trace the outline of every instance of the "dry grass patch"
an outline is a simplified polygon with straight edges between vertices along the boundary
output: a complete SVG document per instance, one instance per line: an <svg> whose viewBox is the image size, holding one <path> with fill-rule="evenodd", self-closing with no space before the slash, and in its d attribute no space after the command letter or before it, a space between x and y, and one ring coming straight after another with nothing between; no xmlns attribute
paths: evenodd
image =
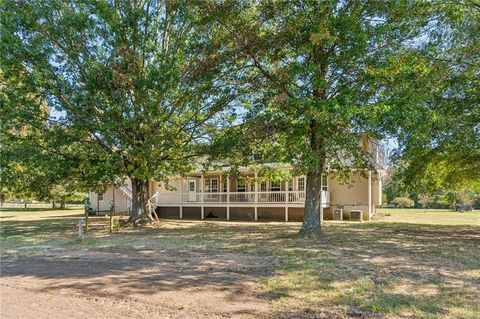
<svg viewBox="0 0 480 319"><path fill-rule="evenodd" d="M194 286L198 294L225 294L234 300L245 297L246 302L268 303L270 309L266 312L257 309L244 317L329 318L477 318L480 310L480 228L476 222L459 220L450 224L430 224L430 215L424 215L420 222L397 222L403 212L391 215L395 220L360 223L337 222L325 223L323 237L316 241L301 240L296 236L300 223L252 223L183 221L165 220L155 225L141 229L125 228L110 236L101 221L81 241L76 238L76 220L74 216L52 213L48 216L1 218L2 254L8 258L43 258L48 252L56 249L66 253L82 252L81 258L112 258L109 264L113 273L121 277L134 267L138 278L151 286L135 286L138 291L154 294L158 288L155 284L166 280L180 291ZM443 222L464 218L465 214L451 213ZM223 312L212 305L212 316ZM78 270L73 266L71 277ZM186 312L189 306L183 305Z"/></svg>

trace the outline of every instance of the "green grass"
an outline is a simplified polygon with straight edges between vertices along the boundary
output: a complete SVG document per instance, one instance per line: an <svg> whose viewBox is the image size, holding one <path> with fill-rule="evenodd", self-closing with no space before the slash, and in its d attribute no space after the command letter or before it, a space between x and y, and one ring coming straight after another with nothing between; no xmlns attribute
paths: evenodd
<svg viewBox="0 0 480 319"><path fill-rule="evenodd" d="M111 235L107 231L107 218L95 218L91 219L91 230L82 241L76 238L77 216L81 215L82 210L31 212L0 212L1 238L1 255L41 254L42 250L56 248L70 249L89 248L101 246L118 247L130 246L158 250L187 250L202 254L235 254L239 256L254 255L262 258L272 271L252 273L262 284L264 292L271 300L272 310L281 313L300 313L305 316L315 318L317 314L322 312L332 316L374 316L394 318L478 318L480 308L480 212L463 214L445 211L401 210L382 210L390 215L379 221L359 223L339 222L325 222L323 237L316 241L301 240L295 236L301 224L297 223L240 223L218 222L164 221L154 226L141 229L127 228Z"/></svg>
<svg viewBox="0 0 480 319"><path fill-rule="evenodd" d="M418 224L441 225L465 225L480 226L480 210L464 213L450 211L452 210L432 209L380 209L379 212L385 215L382 221L389 222L414 223Z"/></svg>

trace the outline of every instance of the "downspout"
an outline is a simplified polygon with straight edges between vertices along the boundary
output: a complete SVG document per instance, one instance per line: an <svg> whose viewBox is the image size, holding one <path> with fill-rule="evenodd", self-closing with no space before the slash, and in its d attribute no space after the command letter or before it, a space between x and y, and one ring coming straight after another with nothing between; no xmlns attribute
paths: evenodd
<svg viewBox="0 0 480 319"><path fill-rule="evenodd" d="M324 212L323 207L323 174L321 174L320 179L321 179L320 196L320 225L322 225L323 221L324 217L323 219Z"/></svg>

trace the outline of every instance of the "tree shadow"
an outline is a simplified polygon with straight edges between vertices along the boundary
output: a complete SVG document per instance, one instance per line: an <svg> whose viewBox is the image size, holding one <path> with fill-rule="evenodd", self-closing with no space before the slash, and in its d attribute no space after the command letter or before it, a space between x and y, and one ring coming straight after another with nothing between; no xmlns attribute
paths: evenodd
<svg viewBox="0 0 480 319"><path fill-rule="evenodd" d="M74 239L76 219L71 217L41 219L37 221L2 221L2 237L28 245L32 237L38 238L37 244L49 244L58 238L71 238L56 249L47 250L34 255L2 259L2 278L37 278L46 283L38 289L49 292L65 289L81 294L120 298L131 295L156 296L171 292L193 294L205 292L209 294L220 293L228 300L293 304L292 309L279 309L269 317L313 317L316 310L304 313L302 307L313 306L333 318L343 315L354 317L370 317L394 314L411 309L428 316L448 313L450 307L473 307L471 300L480 294L480 278L474 274L480 270L480 231L479 227L430 225L397 223L326 223L322 237L317 240L302 240L297 237L298 224L274 223L247 223L203 222L167 220L155 226L139 229L126 229L117 234L109 235L105 232L89 234L83 242Z"/></svg>
<svg viewBox="0 0 480 319"><path fill-rule="evenodd" d="M58 208L59 207L54 208L50 207L51 208L41 207L26 207L28 208L20 207L0 207L0 212L51 212L49 211L56 212L61 212L74 210L78 210L84 208L80 205L76 207L72 207Z"/></svg>

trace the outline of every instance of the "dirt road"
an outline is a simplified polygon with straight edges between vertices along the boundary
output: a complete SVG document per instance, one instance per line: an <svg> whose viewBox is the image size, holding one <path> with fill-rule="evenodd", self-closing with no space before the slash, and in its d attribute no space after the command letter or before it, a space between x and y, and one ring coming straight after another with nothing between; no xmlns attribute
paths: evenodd
<svg viewBox="0 0 480 319"><path fill-rule="evenodd" d="M2 258L1 265L0 293L2 318L149 318L253 318L269 316L269 301L261 295L257 276L270 273L271 269L268 264L256 257L227 253L219 255L188 251L157 251L138 248L116 247L75 250L57 249L44 251L28 256Z"/></svg>

